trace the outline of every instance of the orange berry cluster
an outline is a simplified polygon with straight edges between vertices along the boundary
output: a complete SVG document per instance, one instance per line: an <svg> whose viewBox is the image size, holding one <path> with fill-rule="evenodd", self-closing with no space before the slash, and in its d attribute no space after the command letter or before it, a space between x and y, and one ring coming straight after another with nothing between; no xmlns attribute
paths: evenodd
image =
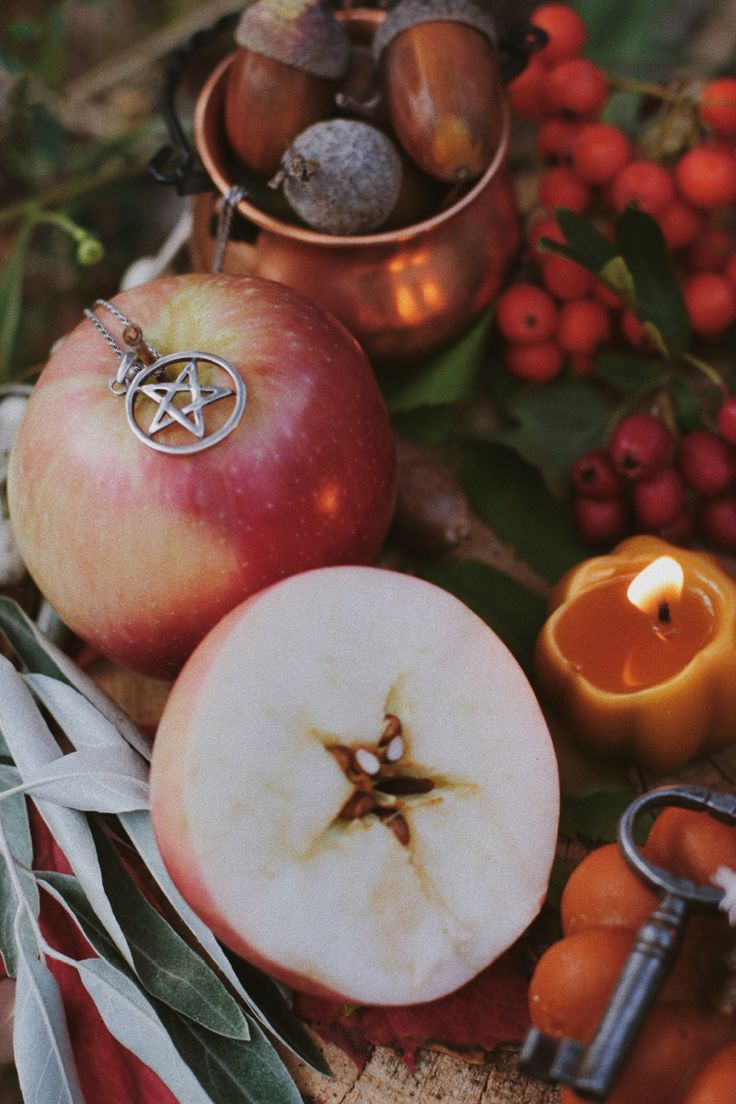
<svg viewBox="0 0 736 1104"><path fill-rule="evenodd" d="M736 1021L720 1007L719 981L723 957L733 946L733 934L724 915L701 915L689 920L680 954L609 1097L608 1104L733 1104L736 1081ZM550 947L540 959L530 982L529 999L532 1024L554 1037L574 1037L587 1045L592 1039L634 941L634 934L656 907L657 900L625 863L616 844L609 844L591 853L572 873L561 899L561 918L564 938ZM700 813L668 807L656 820L643 850L656 864L698 883L708 883L719 866L736 867L736 830ZM580 1098L567 1087L562 1092L562 1104L579 1104Z"/></svg>
<svg viewBox="0 0 736 1104"><path fill-rule="evenodd" d="M671 252L692 329L702 339L714 338L736 322L736 239L719 220L736 202L736 77L710 81L690 105L700 139L668 165L649 159L619 127L599 120L612 88L602 69L580 55L586 39L586 26L579 14L563 3L545 3L536 9L531 20L548 34L548 42L509 87L514 113L539 124L536 135L538 153L547 166L538 183L539 212L527 231L530 268L523 279L505 290L498 301L497 325L505 341L505 364L510 374L527 383L542 384L555 380L565 365L580 376L594 376L596 354L609 350L655 351L647 329L602 280L571 259L539 250L539 240L566 241L553 213L558 206L594 219L597 229L611 237L614 218L632 204L656 218ZM662 461L640 471L616 471L616 461L607 455L615 445L582 458L572 473L575 521L581 538L591 544L615 542L631 530L653 532L674 541L688 541L696 524L700 536L716 548L736 552L736 463L732 447L736 441L736 397L725 397L716 432L697 431L676 442L670 433ZM653 417L638 427L637 448L649 449L646 435L663 436Z"/></svg>

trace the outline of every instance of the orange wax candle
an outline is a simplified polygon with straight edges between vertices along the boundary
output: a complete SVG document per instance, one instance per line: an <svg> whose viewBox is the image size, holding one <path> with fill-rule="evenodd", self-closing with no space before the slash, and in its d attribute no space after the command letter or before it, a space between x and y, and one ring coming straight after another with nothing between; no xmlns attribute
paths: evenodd
<svg viewBox="0 0 736 1104"><path fill-rule="evenodd" d="M655 770L671 770L698 753L736 738L736 584L709 555L676 549L655 537L639 536L623 542L609 555L588 560L569 571L554 590L551 614L537 641L536 662L541 688L583 748L596 754L624 758Z"/></svg>

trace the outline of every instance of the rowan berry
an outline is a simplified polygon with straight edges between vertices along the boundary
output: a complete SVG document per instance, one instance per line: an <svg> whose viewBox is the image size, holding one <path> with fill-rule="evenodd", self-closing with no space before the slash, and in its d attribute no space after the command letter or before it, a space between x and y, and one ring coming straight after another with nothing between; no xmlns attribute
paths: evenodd
<svg viewBox="0 0 736 1104"><path fill-rule="evenodd" d="M630 161L632 153L631 144L627 136L619 128L605 122L595 122L582 125L577 132L571 151L572 161L576 172L581 180L591 185L603 185L613 178Z"/></svg>
<svg viewBox="0 0 736 1104"><path fill-rule="evenodd" d="M628 309L624 309L620 317L620 323L622 332L628 343L634 348L641 351L651 350L652 346L652 342L644 327L632 311Z"/></svg>
<svg viewBox="0 0 736 1104"><path fill-rule="evenodd" d="M548 65L573 57L580 53L585 43L587 32L585 23L580 15L568 5L560 3L546 3L537 8L532 15L532 23L546 32L549 40L538 56Z"/></svg>
<svg viewBox="0 0 736 1104"><path fill-rule="evenodd" d="M563 361L563 354L559 347L550 341L530 344L508 346L505 355L505 363L508 370L514 376L527 382L541 384L549 382L555 378L561 372Z"/></svg>
<svg viewBox="0 0 736 1104"><path fill-rule="evenodd" d="M584 298L592 292L595 282L594 275L578 263L562 256L547 254L543 254L540 258L540 264L543 281L548 290L558 298L564 300Z"/></svg>
<svg viewBox="0 0 736 1104"><path fill-rule="evenodd" d="M624 480L613 464L606 449L596 449L581 455L572 466L570 476L573 489L581 496L596 499L611 498L623 494Z"/></svg>
<svg viewBox="0 0 736 1104"><path fill-rule="evenodd" d="M732 445L736 445L736 395L730 395L724 399L718 412L717 417L717 428L722 437Z"/></svg>
<svg viewBox="0 0 736 1104"><path fill-rule="evenodd" d="M551 108L558 111L567 117L582 119L593 119L598 117L608 98L609 91L606 76L598 66L586 59L576 57L557 63L548 73L545 84L545 91Z"/></svg>
<svg viewBox="0 0 736 1104"><path fill-rule="evenodd" d="M595 360L592 356L578 355L572 355L569 359L569 365L572 371L577 375L583 377L588 377L594 375L596 371L596 365Z"/></svg>
<svg viewBox="0 0 736 1104"><path fill-rule="evenodd" d="M624 307L621 298L603 281L597 278L593 291L595 298L604 306L611 310L619 311Z"/></svg>
<svg viewBox="0 0 736 1104"><path fill-rule="evenodd" d="M696 207L713 210L728 206L736 200L736 161L731 152L713 145L702 144L693 148L682 156L675 167L675 179L680 193L686 201Z"/></svg>
<svg viewBox="0 0 736 1104"><path fill-rule="evenodd" d="M539 250L539 242L544 237L548 238L555 242L564 243L565 237L555 218L547 214L536 220L529 227L527 233L527 237L530 250L536 254Z"/></svg>
<svg viewBox="0 0 736 1104"><path fill-rule="evenodd" d="M698 104L698 110L701 120L719 136L728 138L736 136L736 78L731 77L717 78L710 82L702 89Z"/></svg>
<svg viewBox="0 0 736 1104"><path fill-rule="evenodd" d="M646 478L638 479L633 486L632 498L636 519L643 530L652 532L672 523L685 507L685 485L679 472L674 467L665 467Z"/></svg>
<svg viewBox="0 0 736 1104"><path fill-rule="evenodd" d="M736 290L736 251L732 255L727 258L723 268L723 273Z"/></svg>
<svg viewBox="0 0 736 1104"><path fill-rule="evenodd" d="M736 243L731 235L720 227L713 225L707 225L702 228L696 239L687 251L685 258L686 266L691 273L716 271L721 269L734 249Z"/></svg>
<svg viewBox="0 0 736 1104"><path fill-rule="evenodd" d="M557 117L546 120L539 128L536 137L537 147L541 156L546 160L560 163L565 161L569 158L578 130L578 124L561 118Z"/></svg>
<svg viewBox="0 0 736 1104"><path fill-rule="evenodd" d="M557 166L547 170L542 176L539 183L539 197L542 204L549 209L563 207L581 215L590 207L592 196L586 185L566 166Z"/></svg>
<svg viewBox="0 0 736 1104"><path fill-rule="evenodd" d="M601 304L593 299L583 298L570 300L564 303L560 310L557 332L557 342L565 352L572 355L591 355L610 337L611 327L609 314Z"/></svg>
<svg viewBox="0 0 736 1104"><path fill-rule="evenodd" d="M693 535L693 523L691 515L685 506L669 523L659 527L656 531L658 536L672 544L685 545L691 542Z"/></svg>
<svg viewBox="0 0 736 1104"><path fill-rule="evenodd" d="M622 211L631 204L656 217L667 207L674 197L674 187L670 173L663 167L650 161L638 160L630 162L620 170L612 180L610 188L610 200L616 211Z"/></svg>
<svg viewBox="0 0 736 1104"><path fill-rule="evenodd" d="M658 214L658 221L668 247L673 252L691 244L702 229L702 219L699 213L683 201L675 198Z"/></svg>
<svg viewBox="0 0 736 1104"><path fill-rule="evenodd" d="M622 538L629 531L629 509L627 499L623 496L601 499L578 496L573 499L573 518L578 535L584 543L593 545L610 544Z"/></svg>
<svg viewBox="0 0 736 1104"><path fill-rule="evenodd" d="M553 336L557 327L558 315L557 305L549 293L536 285L525 283L520 283L506 290L498 299L497 318L500 331L507 340L517 344L527 344L545 341Z"/></svg>
<svg viewBox="0 0 736 1104"><path fill-rule="evenodd" d="M631 414L619 422L614 431L609 444L609 453L616 468L626 477L634 480L648 478L656 472L669 465L674 451L674 441L669 429L661 419L645 413Z"/></svg>
<svg viewBox="0 0 736 1104"><path fill-rule="evenodd" d="M697 528L705 543L725 552L736 552L736 493L727 493L717 497L703 500L700 504L696 519Z"/></svg>
<svg viewBox="0 0 736 1104"><path fill-rule="evenodd" d="M547 68L536 56L531 58L524 70L509 83L507 93L510 106L513 112L521 118L537 122L544 120L552 113L546 90Z"/></svg>
<svg viewBox="0 0 736 1104"><path fill-rule="evenodd" d="M686 434L680 439L677 455L678 468L687 484L698 493L711 498L725 491L731 483L736 473L736 461L733 451L723 438L705 430L698 430Z"/></svg>
<svg viewBox="0 0 736 1104"><path fill-rule="evenodd" d="M736 319L736 291L725 276L714 272L701 272L689 278L683 286L683 296L692 328L696 333L706 336L713 336L727 329Z"/></svg>

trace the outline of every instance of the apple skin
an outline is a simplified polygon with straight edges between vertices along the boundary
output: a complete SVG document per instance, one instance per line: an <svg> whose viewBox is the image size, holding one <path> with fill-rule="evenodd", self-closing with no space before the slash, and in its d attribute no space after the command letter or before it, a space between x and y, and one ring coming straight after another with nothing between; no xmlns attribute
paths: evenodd
<svg viewBox="0 0 736 1104"><path fill-rule="evenodd" d="M160 354L199 349L231 360L247 383L247 406L238 427L218 445L189 456L166 455L152 450L134 436L126 422L125 401L107 388L120 362L91 321L84 319L52 355L33 393L10 458L9 507L20 551L34 580L65 622L83 639L113 661L148 675L172 677L205 633L246 596L280 578L311 567L341 563L370 563L376 558L393 514L396 476L395 447L387 412L368 361L355 340L341 324L298 293L273 282L250 277L193 275L163 278L116 296L112 302L136 323ZM102 308L99 315L121 344L119 324Z"/></svg>
<svg viewBox="0 0 736 1104"><path fill-rule="evenodd" d="M151 772L151 817L163 859L183 897L230 949L293 988L334 999L365 1004L411 1004L435 999L463 985L513 943L538 912L545 897L556 840L559 801L556 760L542 712L518 664L488 626L458 600L430 583L381 568L328 567L290 577L249 598L219 623L193 653L172 688L155 740ZM376 816L345 822L338 814L353 790L328 748L339 743L355 747L378 735L385 712L394 712L403 720L409 773L430 773L438 786L405 810L411 842L405 847Z"/></svg>

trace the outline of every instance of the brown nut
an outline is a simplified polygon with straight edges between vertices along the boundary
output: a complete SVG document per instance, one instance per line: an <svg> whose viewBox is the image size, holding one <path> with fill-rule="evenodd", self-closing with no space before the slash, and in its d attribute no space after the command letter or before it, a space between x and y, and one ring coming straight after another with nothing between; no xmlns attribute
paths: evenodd
<svg viewBox="0 0 736 1104"><path fill-rule="evenodd" d="M424 171L443 181L458 183L478 177L487 168L500 142L503 115L502 96L495 50L495 34L491 17L472 0L402 0L381 25L374 39L374 49L382 61L383 77L392 125L400 144Z"/></svg>
<svg viewBox="0 0 736 1104"><path fill-rule="evenodd" d="M312 124L329 116L333 110L336 90L348 67L349 49L347 34L321 0L258 0L244 12L236 31L237 51L229 70L225 95L225 128L229 143L248 168L262 176L269 176L277 170L284 151L296 135Z"/></svg>

